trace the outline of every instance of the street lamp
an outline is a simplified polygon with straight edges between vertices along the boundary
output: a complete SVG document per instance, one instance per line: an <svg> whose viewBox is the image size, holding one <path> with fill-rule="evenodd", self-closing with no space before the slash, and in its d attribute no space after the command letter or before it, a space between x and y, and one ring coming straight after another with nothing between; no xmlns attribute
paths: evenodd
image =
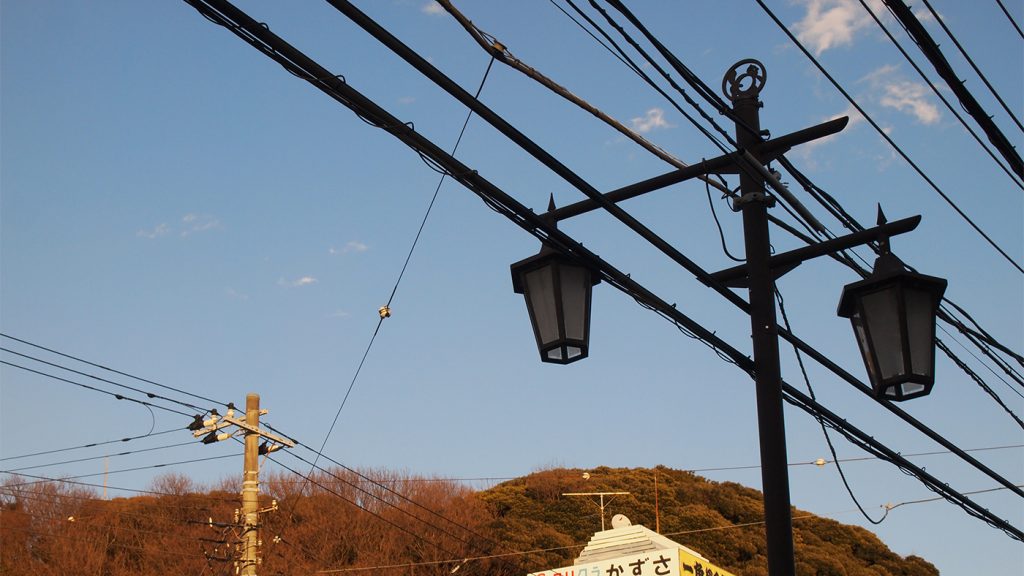
<svg viewBox="0 0 1024 576"><path fill-rule="evenodd" d="M875 264L873 272L868 278L845 286L838 307L838 316L850 318L867 370L875 398L901 401L928 395L933 387L935 359L934 341L937 309L947 285L947 280L908 271L904 263L889 251L888 239L883 238L881 242L882 251ZM880 214L880 224L885 220Z"/></svg>
<svg viewBox="0 0 1024 576"><path fill-rule="evenodd" d="M886 224L881 218L878 226L780 254L772 255L767 210L776 199L765 191L768 185L813 221L812 217L765 166L790 148L843 130L849 119L841 118L765 141L759 124L759 96L767 77L763 64L754 60L743 60L732 67L723 80L723 89L733 104L737 151L667 175L659 176L607 193L600 204L592 198L557 210L552 205L543 217L552 223L596 208L713 171L739 174L740 192L734 207L743 213L745 264L704 276L704 282L748 289L757 409L769 575L790 576L795 573L781 374L774 297L775 280L802 262L878 240L883 249L872 276L845 288L838 312L852 318L877 398L903 400L929 393L933 382L935 313L947 282L941 279L910 273L888 249L888 237L915 229L920 216ZM598 278L579 262L546 244L539 254L511 265L515 292L524 293L542 361L565 364L587 357L591 291ZM641 226L629 225L643 237L665 251L663 240Z"/></svg>
<svg viewBox="0 0 1024 576"><path fill-rule="evenodd" d="M542 362L566 364L588 357L590 318L592 287L601 280L591 270L545 244L538 254L511 265L514 292L524 295Z"/></svg>

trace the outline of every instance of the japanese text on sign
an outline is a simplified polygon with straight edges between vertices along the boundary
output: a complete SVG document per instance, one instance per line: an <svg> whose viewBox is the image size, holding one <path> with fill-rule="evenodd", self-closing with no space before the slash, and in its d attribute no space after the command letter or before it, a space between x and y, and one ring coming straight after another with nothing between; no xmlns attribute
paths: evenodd
<svg viewBox="0 0 1024 576"><path fill-rule="evenodd" d="M626 556L610 560L542 571L529 574L528 576L682 576L679 570L680 566L678 552L674 550L661 550L659 551L645 552L631 556ZM712 573L704 576L714 576Z"/></svg>

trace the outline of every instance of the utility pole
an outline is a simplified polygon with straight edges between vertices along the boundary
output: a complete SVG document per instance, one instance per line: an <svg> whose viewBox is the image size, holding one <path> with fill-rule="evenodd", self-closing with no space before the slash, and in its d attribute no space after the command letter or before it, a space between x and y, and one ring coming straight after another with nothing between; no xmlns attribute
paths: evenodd
<svg viewBox="0 0 1024 576"><path fill-rule="evenodd" d="M775 305L775 281L769 260L771 256L767 209L774 204L774 198L765 193L765 179L760 169L763 158L756 158L757 166L740 166L740 195L735 204L742 211L755 374L756 397L768 555L768 573L772 576L789 576L795 573L782 389ZM744 61L735 65L726 77L724 84L727 94L732 100L736 126L736 141L740 150L755 150L762 142L758 111L762 104L758 97L767 75L762 65L755 61Z"/></svg>
<svg viewBox="0 0 1024 576"><path fill-rule="evenodd" d="M237 547L237 557L235 561L236 574L243 576L256 576L260 560L259 551L261 544L259 536L260 514L276 509L276 502L268 509L259 509L259 456L271 453L284 447L294 447L294 441L260 429L260 416L268 412L260 409L260 396L251 392L246 398L245 420L235 417L233 405L229 405L228 413L222 417L213 410L211 418L204 421L201 416L197 416L190 427L195 437L205 436L202 442L208 444L227 439L241 432L244 437L244 452L241 517L236 513L236 524L240 519L242 532ZM234 428L229 432L218 432L229 427ZM261 437L267 439L262 446L259 442Z"/></svg>

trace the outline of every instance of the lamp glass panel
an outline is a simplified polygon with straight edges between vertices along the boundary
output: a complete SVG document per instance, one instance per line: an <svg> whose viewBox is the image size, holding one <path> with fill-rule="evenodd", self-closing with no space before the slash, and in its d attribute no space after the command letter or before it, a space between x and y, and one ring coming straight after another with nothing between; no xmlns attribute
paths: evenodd
<svg viewBox="0 0 1024 576"><path fill-rule="evenodd" d="M926 388L923 384L907 382L900 385L902 391L902 395L904 397L916 394L922 391Z"/></svg>
<svg viewBox="0 0 1024 576"><path fill-rule="evenodd" d="M586 307L587 301L586 294L589 287L586 268L569 265L562 265L559 270L562 287L563 310L565 326L565 337L574 340L583 340L586 323Z"/></svg>
<svg viewBox="0 0 1024 576"><path fill-rule="evenodd" d="M875 364L871 357L871 351L870 344L868 340L862 317L858 309L856 309L851 316L851 322L854 329L857 340L858 346L861 351L870 379L873 383L879 380Z"/></svg>
<svg viewBox="0 0 1024 576"><path fill-rule="evenodd" d="M573 359L582 355L582 349L578 346L569 345L567 348L567 356L569 360Z"/></svg>
<svg viewBox="0 0 1024 576"><path fill-rule="evenodd" d="M562 351L562 347L559 346L554 348L547 351L547 358L551 360L555 360L560 361L563 359Z"/></svg>
<svg viewBox="0 0 1024 576"><path fill-rule="evenodd" d="M904 372L904 362L902 340L902 329L897 298L898 288L893 285L889 288L866 294L862 297L862 312L877 361L881 379L885 381Z"/></svg>
<svg viewBox="0 0 1024 576"><path fill-rule="evenodd" d="M559 338L559 331L552 266L544 266L544 267L525 273L524 278L526 285L525 292L529 301L529 306L536 324L535 328L542 346L551 343Z"/></svg>
<svg viewBox="0 0 1024 576"><path fill-rule="evenodd" d="M904 293L912 372L917 375L928 376L932 375L934 364L933 360L934 348L933 342L934 328L934 303L932 293L927 291L915 288L907 288Z"/></svg>

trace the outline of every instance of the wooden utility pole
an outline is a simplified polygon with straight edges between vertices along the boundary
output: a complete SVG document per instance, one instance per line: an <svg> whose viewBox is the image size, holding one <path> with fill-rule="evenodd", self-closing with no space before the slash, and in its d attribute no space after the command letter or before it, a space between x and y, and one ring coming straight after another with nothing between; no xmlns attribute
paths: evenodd
<svg viewBox="0 0 1024 576"><path fill-rule="evenodd" d="M221 416L214 411L209 419L202 421L202 416L196 416L196 422L190 427L195 437L205 436L202 443L207 444L227 439L241 431L244 437L244 452L241 519L236 511L236 523L241 520L242 533L238 545L235 572L241 576L256 576L260 560L259 518L261 513L276 509L276 502L269 509L259 509L259 456L270 453L285 447L294 447L294 441L259 429L260 416L268 412L260 409L260 396L251 392L246 398L245 420L235 417L234 408L231 404L226 415ZM262 436L269 442L264 446L260 446L259 441ZM235 428L229 432L218 432L229 427Z"/></svg>
<svg viewBox="0 0 1024 576"><path fill-rule="evenodd" d="M246 422L251 428L244 431L244 467L242 493L243 530L241 539L242 550L239 569L242 576L256 576L257 571L259 544L259 477L259 419L260 415L259 394L249 393L246 399Z"/></svg>

